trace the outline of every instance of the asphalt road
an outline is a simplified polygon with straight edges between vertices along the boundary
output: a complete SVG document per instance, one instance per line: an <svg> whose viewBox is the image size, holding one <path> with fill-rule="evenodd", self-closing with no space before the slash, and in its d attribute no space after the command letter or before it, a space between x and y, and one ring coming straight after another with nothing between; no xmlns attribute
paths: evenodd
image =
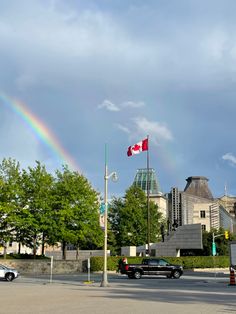
<svg viewBox="0 0 236 314"><path fill-rule="evenodd" d="M32 276L21 276L13 282L0 281L0 295L1 301L0 314L10 313L14 314L23 313L39 314L58 313L70 314L79 313L95 313L99 314L114 313L133 313L137 314L144 313L160 313L164 314L179 313L199 313L236 313L236 286L229 285L229 275L221 273L196 273L190 272L184 274L180 279L176 280L163 277L144 277L139 280L129 279L125 275L112 274L108 274L109 287L100 287L101 278L101 274L91 274L90 277L91 282L87 284L88 274L64 275L42 276L38 277Z"/></svg>

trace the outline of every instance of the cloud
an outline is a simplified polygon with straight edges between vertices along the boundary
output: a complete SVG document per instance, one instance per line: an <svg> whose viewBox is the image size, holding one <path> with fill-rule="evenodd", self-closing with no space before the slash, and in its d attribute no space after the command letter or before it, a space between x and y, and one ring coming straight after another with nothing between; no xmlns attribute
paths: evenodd
<svg viewBox="0 0 236 314"><path fill-rule="evenodd" d="M88 81L92 84L107 86L107 84L123 86L131 90L132 88L150 90L150 82L156 82L156 86L163 89L163 85L169 87L169 78L178 88L196 87L196 81L203 87L219 83L216 72L224 79L231 78L235 79L235 62L236 56L235 27L229 32L226 22L217 21L212 25L211 14L201 13L201 19L191 19L191 11L182 16L182 12L192 9L195 13L196 5L173 5L173 10L166 11L166 6L159 8L158 4L142 5L133 6L125 5L127 14L121 14L110 5L108 9L104 10L94 5L83 8L82 2L74 6L71 2L59 1L44 2L23 0L12 4L0 4L0 38L3 48L1 52L0 66L6 65L17 69L17 73L12 74L12 80L20 90L39 84L62 86L76 84L77 87L80 82ZM123 102L124 106L137 107L140 103L131 102ZM156 6L162 13L156 18ZM137 17L142 15L142 24ZM34 78L33 82L28 81L30 77ZM1 79L4 83L5 76ZM173 17L171 12L175 12Z"/></svg>
<svg viewBox="0 0 236 314"><path fill-rule="evenodd" d="M145 103L140 101L138 102L132 101L128 101L122 102L122 103L117 105L112 102L109 100L105 100L101 103L103 104L98 105L99 110L100 109L104 108L108 110L109 111L120 111L121 109L130 108L139 108L145 106Z"/></svg>
<svg viewBox="0 0 236 314"><path fill-rule="evenodd" d="M104 108L108 110L109 111L116 111L114 112L120 111L120 110L117 105L116 105L110 101L109 100L105 100L101 103L103 104L98 105L99 110L100 109Z"/></svg>
<svg viewBox="0 0 236 314"><path fill-rule="evenodd" d="M128 134L130 134L130 129L120 124L116 124L116 127L122 131Z"/></svg>
<svg viewBox="0 0 236 314"><path fill-rule="evenodd" d="M236 156L235 156L231 153L226 153L226 154L222 156L222 159L230 162L230 165L235 166L236 166Z"/></svg>
<svg viewBox="0 0 236 314"><path fill-rule="evenodd" d="M173 136L171 130L163 123L162 123L155 121L150 121L146 118L142 117L138 117L130 119L133 123L129 124L129 128L125 126L122 124L116 124L116 127L127 134L129 134L129 139L132 140L137 140L137 137L144 137L148 134L150 136L152 141L157 145L162 141L168 141L173 140Z"/></svg>
<svg viewBox="0 0 236 314"><path fill-rule="evenodd" d="M122 103L121 102L120 107L128 108L126 107L135 108L139 108L145 106L145 103L140 101L141 102L127 101Z"/></svg>
<svg viewBox="0 0 236 314"><path fill-rule="evenodd" d="M165 140L169 141L173 139L172 133L164 123L162 123L154 121L150 121L143 117L137 117L132 119L134 122L138 133L143 136L147 134L151 136L153 141L157 144L161 142L159 141Z"/></svg>

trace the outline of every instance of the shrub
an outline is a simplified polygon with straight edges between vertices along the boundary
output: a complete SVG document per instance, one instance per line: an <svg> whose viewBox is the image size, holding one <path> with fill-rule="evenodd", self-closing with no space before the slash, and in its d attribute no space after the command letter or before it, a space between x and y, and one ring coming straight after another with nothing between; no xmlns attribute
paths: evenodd
<svg viewBox="0 0 236 314"><path fill-rule="evenodd" d="M11 253L6 255L6 259L49 259L51 258L41 255L35 255L35 256L32 254L26 254L28 253L23 254ZM0 255L0 258L4 258L4 255Z"/></svg>
<svg viewBox="0 0 236 314"><path fill-rule="evenodd" d="M185 269L202 268L228 268L230 263L229 256L186 256L182 257L162 257L173 264L182 265ZM94 257L96 256L90 258L91 266L91 271L103 271L103 265L104 257ZM107 259L107 270L112 271L117 270L117 266L121 256L108 256ZM128 264L141 264L143 257L128 257Z"/></svg>

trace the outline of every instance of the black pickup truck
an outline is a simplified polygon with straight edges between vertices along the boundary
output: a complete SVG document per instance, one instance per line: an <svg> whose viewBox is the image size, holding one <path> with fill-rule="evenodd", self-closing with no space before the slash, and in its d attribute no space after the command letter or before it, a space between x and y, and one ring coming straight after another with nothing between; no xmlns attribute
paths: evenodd
<svg viewBox="0 0 236 314"><path fill-rule="evenodd" d="M161 258L146 258L144 259L143 259L141 264L121 264L119 268L120 268L120 273L128 275L129 278L139 279L144 275L163 275L167 277L168 278L173 278L178 279L183 273L183 267L179 265L175 265L171 264L167 261Z"/></svg>

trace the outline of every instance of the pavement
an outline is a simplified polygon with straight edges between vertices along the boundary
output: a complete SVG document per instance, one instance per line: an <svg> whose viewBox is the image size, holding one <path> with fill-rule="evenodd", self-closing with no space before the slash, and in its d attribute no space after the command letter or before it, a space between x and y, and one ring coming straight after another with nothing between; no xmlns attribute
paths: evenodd
<svg viewBox="0 0 236 314"><path fill-rule="evenodd" d="M213 273L203 274L195 274L192 272L180 278L179 280L162 278L143 278L139 280L129 279L125 276L121 276L116 274L109 274L109 287L100 287L101 274L91 274L91 283L87 283L87 279L86 274L58 276L53 276L51 283L49 277L37 277L39 278L21 276L21 277L12 282L0 281L0 293L1 299L0 314L47 314L51 313L60 314L90 313L101 314L119 314L124 312L127 314L152 314L156 313L167 314L187 314L236 313L236 286L232 287L228 285L228 276L219 273L216 281Z"/></svg>

